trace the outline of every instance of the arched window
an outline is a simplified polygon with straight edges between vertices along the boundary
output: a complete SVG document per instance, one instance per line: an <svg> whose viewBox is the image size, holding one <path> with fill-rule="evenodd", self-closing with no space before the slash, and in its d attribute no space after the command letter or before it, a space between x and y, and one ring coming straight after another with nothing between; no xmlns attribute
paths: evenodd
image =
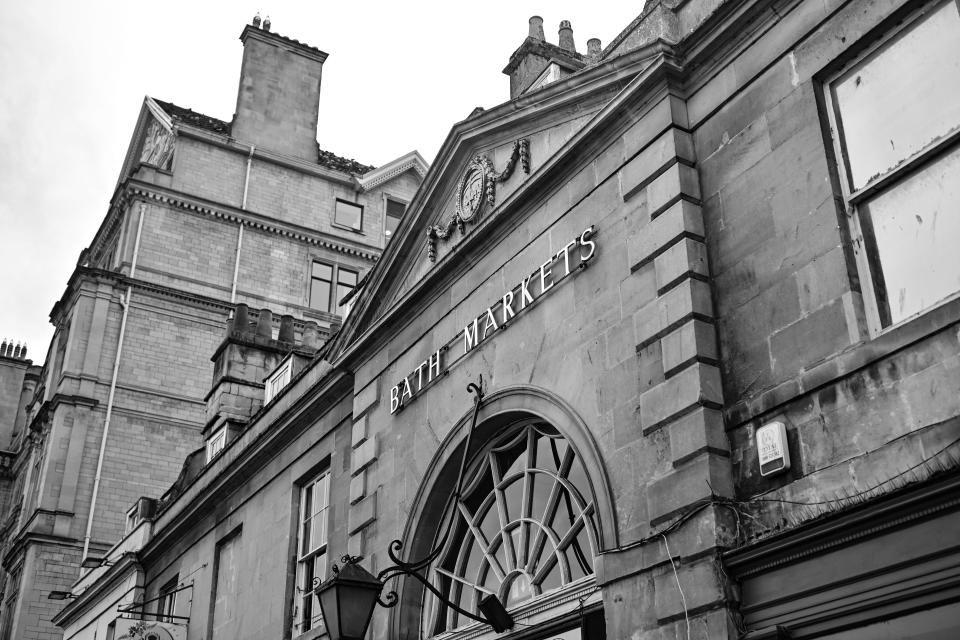
<svg viewBox="0 0 960 640"><path fill-rule="evenodd" d="M483 449L469 465L460 499L451 498L439 536L449 529L442 553L431 568L430 579L444 596L466 610L476 613L478 600L486 594L494 594L510 609L524 602L592 576L597 540L593 519L595 508L583 464L567 441L551 426L541 421L530 420L514 426ZM427 592L424 604L424 618L431 636L471 622Z"/></svg>

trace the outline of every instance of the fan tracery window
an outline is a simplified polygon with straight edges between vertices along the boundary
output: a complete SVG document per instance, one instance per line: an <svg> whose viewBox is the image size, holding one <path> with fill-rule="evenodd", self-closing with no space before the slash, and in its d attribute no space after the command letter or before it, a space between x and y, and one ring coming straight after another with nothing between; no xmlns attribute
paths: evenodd
<svg viewBox="0 0 960 640"><path fill-rule="evenodd" d="M430 571L433 584L450 600L467 611L476 612L478 600L486 594L495 594L508 609L593 574L593 559L597 546L593 516L595 508L583 464L567 441L552 427L541 422L530 422L492 444L474 460L460 499L447 506L446 521L439 531L444 532L450 527L443 552ZM470 621L428 593L424 605L430 633L440 633Z"/></svg>

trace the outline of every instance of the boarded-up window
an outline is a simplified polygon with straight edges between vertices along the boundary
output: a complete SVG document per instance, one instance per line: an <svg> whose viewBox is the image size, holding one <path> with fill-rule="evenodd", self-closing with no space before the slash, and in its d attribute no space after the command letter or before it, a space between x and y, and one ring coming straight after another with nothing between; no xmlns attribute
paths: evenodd
<svg viewBox="0 0 960 640"><path fill-rule="evenodd" d="M214 568L215 575L214 582L213 603L210 627L210 640L219 639L234 638L238 637L234 623L237 616L237 605L239 585L239 564L238 551L241 538L239 529L217 544Z"/></svg>
<svg viewBox="0 0 960 640"><path fill-rule="evenodd" d="M826 95L842 189L852 230L853 246L865 284L863 293L875 330L897 323L931 307L960 291L960 264L953 253L960 240L960 112L960 11L955 1L926 3L917 13L893 27L885 39L874 43L827 82Z"/></svg>

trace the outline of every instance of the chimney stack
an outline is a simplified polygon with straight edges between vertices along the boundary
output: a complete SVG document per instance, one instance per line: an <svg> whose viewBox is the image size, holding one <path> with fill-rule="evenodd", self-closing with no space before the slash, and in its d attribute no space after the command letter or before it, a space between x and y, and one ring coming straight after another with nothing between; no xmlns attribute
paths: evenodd
<svg viewBox="0 0 960 640"><path fill-rule="evenodd" d="M573 32L571 24L567 19L560 22L559 35L559 47L564 50L572 53L576 53L576 49L573 37Z"/></svg>
<svg viewBox="0 0 960 640"><path fill-rule="evenodd" d="M270 18L264 18L261 27L256 16L251 24L246 26L240 37L244 47L236 109L231 128L231 136L241 142L314 163L318 161L317 128L322 67L327 55L323 51L272 32Z"/></svg>
<svg viewBox="0 0 960 640"><path fill-rule="evenodd" d="M586 66L585 57L577 52L574 44L572 28L569 21L565 20L560 23L559 44L555 45L545 40L543 29L543 19L539 16L531 16L529 20L528 35L523 42L511 56L509 61L502 72L510 77L510 99L516 98L534 86L539 88L550 82L563 79L578 71ZM545 80L543 74L549 74Z"/></svg>

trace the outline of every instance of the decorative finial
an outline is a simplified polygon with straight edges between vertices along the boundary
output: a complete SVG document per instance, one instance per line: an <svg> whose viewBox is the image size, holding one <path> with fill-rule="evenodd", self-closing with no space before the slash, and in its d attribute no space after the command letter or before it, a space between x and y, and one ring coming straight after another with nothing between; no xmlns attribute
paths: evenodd
<svg viewBox="0 0 960 640"><path fill-rule="evenodd" d="M252 21L253 26L259 28L261 24L261 18L259 12L254 16L254 17Z"/></svg>
<svg viewBox="0 0 960 640"><path fill-rule="evenodd" d="M270 31L271 27L271 21L269 16L268 16L264 19L263 24L263 29L267 31Z"/></svg>

